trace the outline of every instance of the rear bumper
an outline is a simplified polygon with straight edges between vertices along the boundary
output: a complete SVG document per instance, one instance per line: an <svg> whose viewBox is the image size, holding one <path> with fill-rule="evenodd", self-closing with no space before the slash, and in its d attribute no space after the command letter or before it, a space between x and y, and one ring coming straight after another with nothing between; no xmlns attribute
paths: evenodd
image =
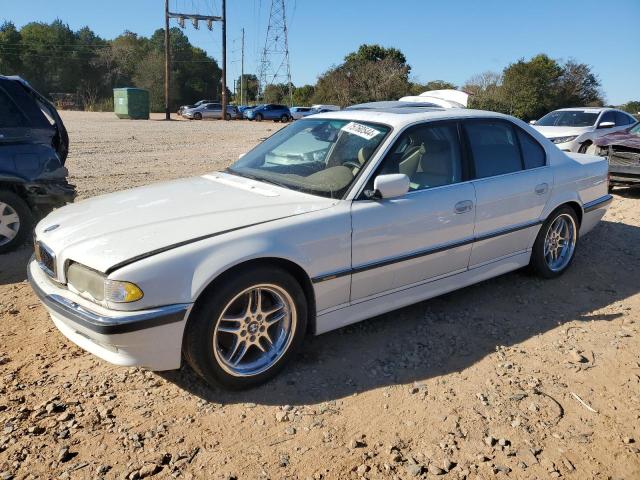
<svg viewBox="0 0 640 480"><path fill-rule="evenodd" d="M604 216L608 207L613 200L613 196L609 194L606 195L587 203L583 204L583 211L584 213L580 227L580 236L583 236L594 228Z"/></svg>
<svg viewBox="0 0 640 480"><path fill-rule="evenodd" d="M70 299L67 290L54 284L41 269L35 261L31 261L28 267L28 278L33 289L44 305L57 328L70 340L85 350L113 364L124 366L140 366L155 370L168 370L180 368L182 337L190 304L170 305L147 310L130 312L112 311L97 308L93 310Z"/></svg>
<svg viewBox="0 0 640 480"><path fill-rule="evenodd" d="M27 195L27 199L31 205L40 210L43 215L48 213L53 209L63 206L74 201L77 194L75 185L70 184L64 179L59 181L36 182L24 184Z"/></svg>

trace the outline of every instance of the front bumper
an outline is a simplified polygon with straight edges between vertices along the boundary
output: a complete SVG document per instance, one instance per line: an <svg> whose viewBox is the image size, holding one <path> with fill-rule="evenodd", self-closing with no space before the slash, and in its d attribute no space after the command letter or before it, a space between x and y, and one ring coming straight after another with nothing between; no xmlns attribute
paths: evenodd
<svg viewBox="0 0 640 480"><path fill-rule="evenodd" d="M113 364L124 366L140 366L159 371L180 368L182 339L187 316L192 304L178 304L131 312L108 310L98 306L91 308L73 300L66 288L54 284L38 265L36 261L30 261L28 268L28 278L33 289L44 305L57 328L70 340L85 350Z"/></svg>

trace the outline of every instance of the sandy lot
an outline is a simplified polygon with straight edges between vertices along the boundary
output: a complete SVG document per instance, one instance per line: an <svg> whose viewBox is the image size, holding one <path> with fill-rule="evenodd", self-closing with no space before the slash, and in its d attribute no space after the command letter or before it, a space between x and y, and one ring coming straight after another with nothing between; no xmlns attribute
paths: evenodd
<svg viewBox="0 0 640 480"><path fill-rule="evenodd" d="M519 271L307 341L303 352L278 379L254 391L231 393L206 387L187 369L164 374L111 366L76 348L56 331L25 280L25 265L32 251L28 247L0 258L0 480L12 478L291 478L509 478L640 479L640 191L619 190L602 224L581 242L572 269L560 279L545 282ZM82 198L175 177L200 174L225 166L281 125L275 123L120 121L110 114L62 113L72 139L68 168Z"/></svg>

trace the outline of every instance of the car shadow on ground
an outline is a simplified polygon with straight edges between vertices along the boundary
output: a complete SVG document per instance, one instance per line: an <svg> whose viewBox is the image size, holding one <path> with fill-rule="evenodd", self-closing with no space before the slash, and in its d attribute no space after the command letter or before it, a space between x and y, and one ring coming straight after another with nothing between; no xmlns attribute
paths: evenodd
<svg viewBox="0 0 640 480"><path fill-rule="evenodd" d="M640 267L640 227L604 221L579 244L574 263L568 272L556 280L542 280L523 271L518 271L430 300L401 309L306 341L302 351L278 377L263 386L245 392L232 392L206 386L186 365L178 371L160 373L162 377L197 396L209 401L223 403L251 402L264 405L311 404L333 400L388 385L405 384L465 370L501 346L511 346L572 321L614 321L623 313L591 313L638 293L640 289L638 274Z"/></svg>
<svg viewBox="0 0 640 480"><path fill-rule="evenodd" d="M615 195L619 195L625 198L634 199L640 199L640 186L632 186L630 187L617 187L611 192Z"/></svg>
<svg viewBox="0 0 640 480"><path fill-rule="evenodd" d="M30 258L33 253L33 244L26 244L11 253L0 254L0 285L6 285L20 282L26 280L27 276L27 266Z"/></svg>

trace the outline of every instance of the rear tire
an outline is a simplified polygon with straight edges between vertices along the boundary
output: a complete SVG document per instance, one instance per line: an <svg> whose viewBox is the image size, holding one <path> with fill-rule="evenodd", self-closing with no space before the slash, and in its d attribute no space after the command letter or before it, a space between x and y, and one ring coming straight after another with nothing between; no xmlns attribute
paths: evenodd
<svg viewBox="0 0 640 480"><path fill-rule="evenodd" d="M266 382L280 372L301 346L307 326L308 307L304 292L294 277L285 270L268 266L254 266L230 272L214 282L216 287L207 289L192 314L185 331L184 350L185 358L196 373L212 386L219 385L236 390L251 388Z"/></svg>
<svg viewBox="0 0 640 480"><path fill-rule="evenodd" d="M27 203L19 196L13 192L4 190L0 190L0 253L5 253L13 250L23 245L33 226L33 215Z"/></svg>
<svg viewBox="0 0 640 480"><path fill-rule="evenodd" d="M575 251L578 242L579 226L575 211L570 206L561 206L552 213L543 224L534 243L531 256L530 267L535 273L544 278L554 278L560 276L569 268L575 257Z"/></svg>

